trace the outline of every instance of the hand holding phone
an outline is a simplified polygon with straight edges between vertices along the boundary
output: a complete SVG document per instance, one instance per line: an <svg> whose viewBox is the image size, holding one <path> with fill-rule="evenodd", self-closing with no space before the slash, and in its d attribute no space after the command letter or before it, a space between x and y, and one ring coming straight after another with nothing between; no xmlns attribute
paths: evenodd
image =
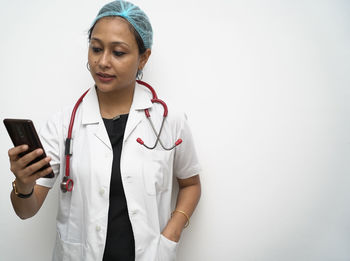
<svg viewBox="0 0 350 261"><path fill-rule="evenodd" d="M15 147L9 150L9 154L11 165L11 170L17 177L19 176L24 179L23 177L30 177L30 182L33 178L35 182L38 177L53 178L55 173L53 173L49 163L50 159L47 157L36 131L32 121L25 119L4 119L4 123L12 141Z"/></svg>

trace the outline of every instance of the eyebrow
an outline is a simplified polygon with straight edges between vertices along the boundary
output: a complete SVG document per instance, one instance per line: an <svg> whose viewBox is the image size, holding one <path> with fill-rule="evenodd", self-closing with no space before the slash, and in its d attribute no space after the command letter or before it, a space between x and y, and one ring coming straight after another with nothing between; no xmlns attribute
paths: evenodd
<svg viewBox="0 0 350 261"><path fill-rule="evenodd" d="M114 41L109 44L116 45L124 45L129 46L127 43L119 41ZM90 39L93 40L97 41L102 44L103 42L99 39L94 37Z"/></svg>

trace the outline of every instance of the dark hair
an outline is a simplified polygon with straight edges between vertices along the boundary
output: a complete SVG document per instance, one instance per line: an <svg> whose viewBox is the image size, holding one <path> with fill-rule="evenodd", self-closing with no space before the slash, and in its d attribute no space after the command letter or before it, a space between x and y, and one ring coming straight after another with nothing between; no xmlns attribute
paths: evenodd
<svg viewBox="0 0 350 261"><path fill-rule="evenodd" d="M137 31L135 29L127 20L123 18L126 22L127 21L131 32L134 34L136 42L138 46L139 52L140 55L144 53L145 53L146 49L144 45L144 43L141 37ZM91 40L92 32L97 22L89 29L88 33L88 37L89 43Z"/></svg>

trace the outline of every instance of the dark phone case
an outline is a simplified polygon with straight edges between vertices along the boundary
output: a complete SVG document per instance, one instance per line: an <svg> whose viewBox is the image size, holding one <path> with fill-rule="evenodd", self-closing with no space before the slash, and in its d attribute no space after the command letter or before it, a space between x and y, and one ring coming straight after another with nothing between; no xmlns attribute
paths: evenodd
<svg viewBox="0 0 350 261"><path fill-rule="evenodd" d="M4 124L14 145L15 146L19 146L25 144L29 146L28 150L24 152L19 154L20 157L39 148L43 149L43 154L42 154L28 164L28 166L36 162L37 162L46 157L46 154L41 143L34 126L32 121L27 119L4 119ZM54 178L54 173L53 172L43 177L47 178ZM50 164L48 163L39 170L40 171L50 167Z"/></svg>

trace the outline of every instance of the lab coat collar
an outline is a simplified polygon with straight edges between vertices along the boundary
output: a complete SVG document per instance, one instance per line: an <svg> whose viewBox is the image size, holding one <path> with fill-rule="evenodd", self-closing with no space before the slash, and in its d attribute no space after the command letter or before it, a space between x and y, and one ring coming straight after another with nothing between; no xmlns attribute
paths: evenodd
<svg viewBox="0 0 350 261"><path fill-rule="evenodd" d="M130 111L130 112L133 110L143 110L149 108L151 108L153 104L151 101L152 97L151 93L145 86L141 85L136 82L135 88L132 105Z"/></svg>
<svg viewBox="0 0 350 261"><path fill-rule="evenodd" d="M101 122L102 120L100 113L98 99L96 90L93 86L83 99L82 106L82 124L93 124ZM152 105L151 99L152 97L150 92L144 87L136 82L133 98L132 104L130 110L129 119L133 111L143 110L149 108L151 108L153 104Z"/></svg>
<svg viewBox="0 0 350 261"><path fill-rule="evenodd" d="M133 101L130 110L124 134L124 143L128 138L129 136L140 122L146 118L144 111L144 110L152 107L153 103L151 102L152 96L150 91L145 87L137 83L136 83L134 92Z"/></svg>
<svg viewBox="0 0 350 261"><path fill-rule="evenodd" d="M90 124L99 123L101 120L100 112L99 108L98 99L96 91L95 86L92 86L89 91L84 98L82 102L82 124Z"/></svg>
<svg viewBox="0 0 350 261"><path fill-rule="evenodd" d="M82 103L82 124L99 124L96 130L95 135L110 149L112 149L109 138L102 119L100 113L98 99L95 87L92 87L85 97ZM132 102L124 135L124 142L136 127L142 120L145 116L143 110L152 107L151 94L146 88L136 83Z"/></svg>

